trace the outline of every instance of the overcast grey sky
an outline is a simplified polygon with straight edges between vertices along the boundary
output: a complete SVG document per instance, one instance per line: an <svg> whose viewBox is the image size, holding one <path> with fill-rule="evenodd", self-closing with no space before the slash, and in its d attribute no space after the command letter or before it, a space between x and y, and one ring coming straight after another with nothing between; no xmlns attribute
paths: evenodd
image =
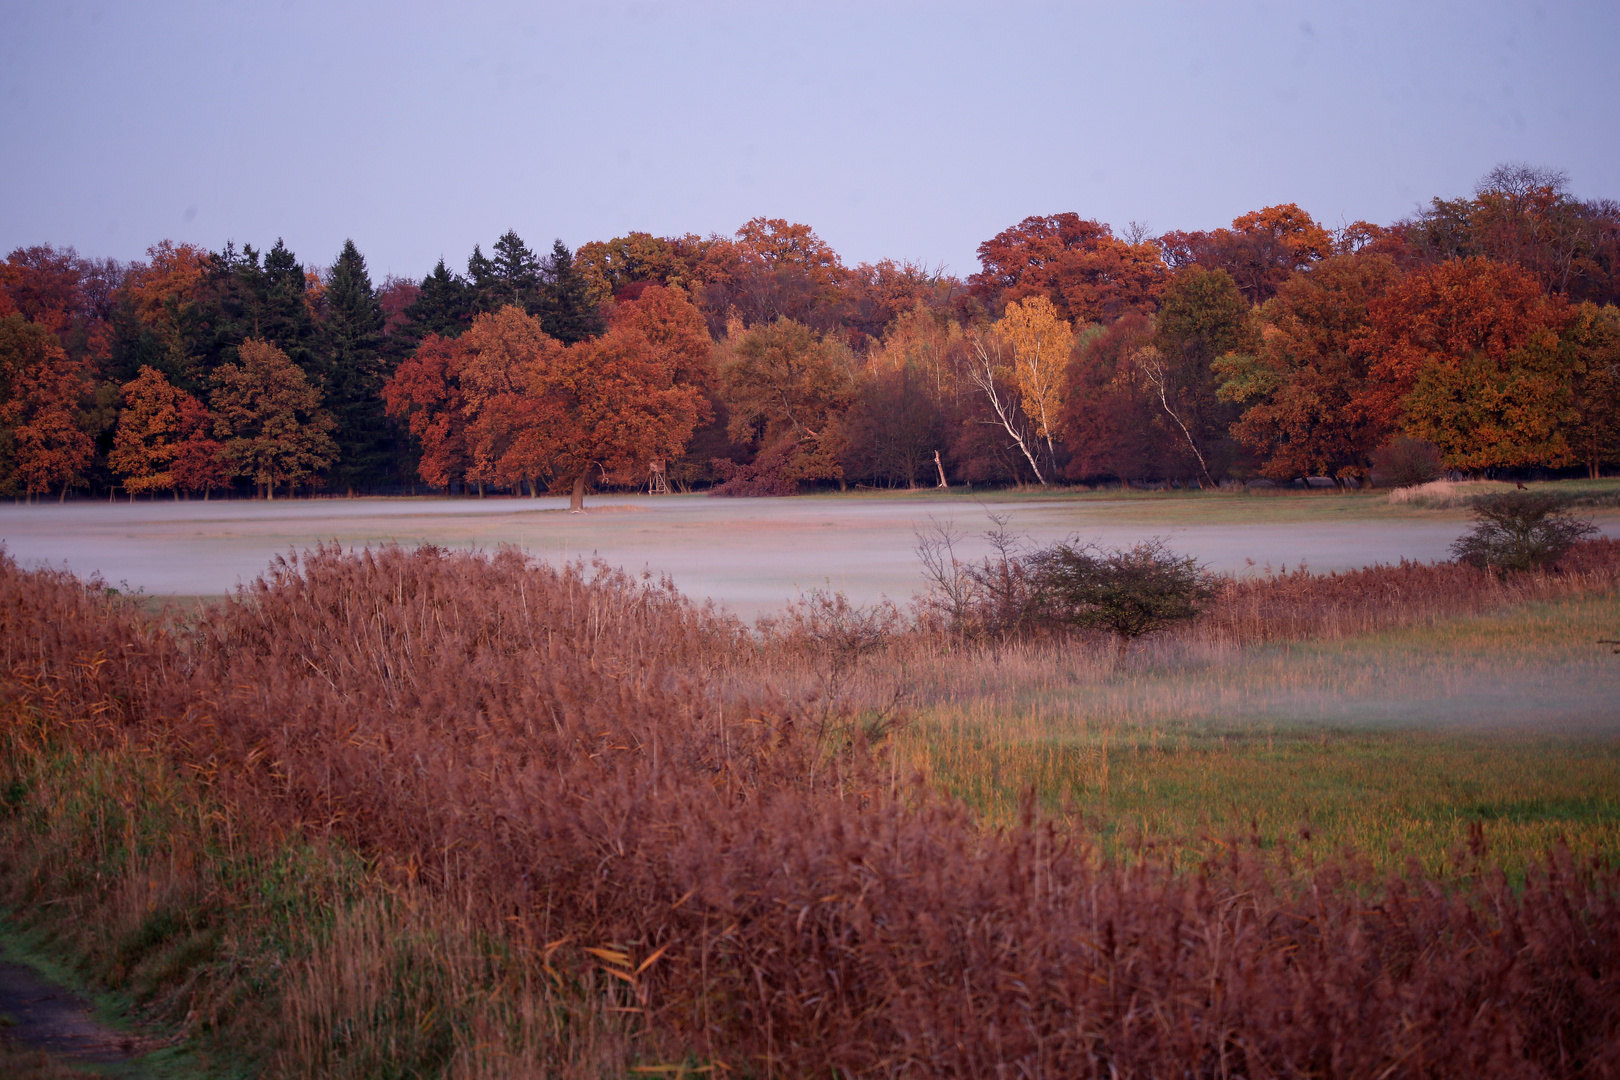
<svg viewBox="0 0 1620 1080"><path fill-rule="evenodd" d="M45 242L130 260L164 237L217 248L229 239L265 247L281 236L304 263L330 264L346 236L358 242L375 275L423 275L441 254L458 270L473 246L513 227L538 250L558 236L572 246L630 231L729 233L755 214L810 223L850 264L891 256L974 272L977 244L1026 216L1071 210L1121 227L1132 219L1162 229L1215 227L1260 206L1294 200L1326 224L1396 219L1433 195L1464 195L1491 165L1513 159L1565 169L1580 196L1620 196L1620 3L1389 3L582 3L116 2L0 3L0 249Z"/></svg>

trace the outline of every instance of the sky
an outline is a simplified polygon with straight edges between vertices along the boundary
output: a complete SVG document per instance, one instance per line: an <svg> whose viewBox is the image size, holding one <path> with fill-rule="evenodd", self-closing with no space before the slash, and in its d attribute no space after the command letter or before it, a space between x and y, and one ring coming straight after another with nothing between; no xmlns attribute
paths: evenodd
<svg viewBox="0 0 1620 1080"><path fill-rule="evenodd" d="M965 275L977 271L976 246L1027 216L1071 211L1123 228L1214 228L1262 206L1294 201L1329 227L1360 219L1387 224L1435 196L1465 196L1492 165L1513 160L1564 170L1579 197L1620 197L1619 3L1137 3L721 3L354 3L334 1L0 3L0 252L41 242L130 261L161 240L268 247L281 237L306 265L330 265L348 237L365 253L374 278L424 275L440 257L459 270L473 247L514 228L537 251L559 238L572 247L630 232L728 234L756 215L808 223L850 264L894 257Z"/></svg>

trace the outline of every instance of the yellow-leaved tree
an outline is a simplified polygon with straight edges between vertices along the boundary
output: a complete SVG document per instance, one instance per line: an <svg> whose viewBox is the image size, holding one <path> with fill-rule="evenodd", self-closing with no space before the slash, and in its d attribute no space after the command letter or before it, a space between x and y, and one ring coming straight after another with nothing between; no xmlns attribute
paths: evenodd
<svg viewBox="0 0 1620 1080"><path fill-rule="evenodd" d="M1049 462L1055 455L1053 444L1057 420L1061 410L1064 374L1074 342L1073 330L1045 295L1036 295L1009 304L994 329L1013 348L1014 382L1020 394L1022 408L1036 428L1036 433L1047 445Z"/></svg>

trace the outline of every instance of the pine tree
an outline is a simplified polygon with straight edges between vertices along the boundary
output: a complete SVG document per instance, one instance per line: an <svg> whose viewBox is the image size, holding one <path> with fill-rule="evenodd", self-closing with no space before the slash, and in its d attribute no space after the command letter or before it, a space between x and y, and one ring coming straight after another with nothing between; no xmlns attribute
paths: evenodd
<svg viewBox="0 0 1620 1080"><path fill-rule="evenodd" d="M546 266L546 283L538 315L547 334L569 344L600 335L604 328L603 321L591 299L586 281L574 267L572 253L561 240L556 239Z"/></svg>
<svg viewBox="0 0 1620 1080"><path fill-rule="evenodd" d="M337 422L335 438L339 454L332 475L335 484L350 492L376 484L389 474L395 434L384 413L380 389L392 372L383 352L383 316L363 258L352 240L347 240L334 265L325 289L326 316L321 329L321 373L324 386L324 406Z"/></svg>
<svg viewBox="0 0 1620 1080"><path fill-rule="evenodd" d="M277 242L265 257L254 316L248 336L267 341L280 349L309 376L318 375L315 350L318 344L318 331L306 298L307 280L304 269L279 237Z"/></svg>
<svg viewBox="0 0 1620 1080"><path fill-rule="evenodd" d="M441 257L432 272L422 280L418 296L406 310L406 321L399 331L413 346L430 332L449 339L458 337L470 323L474 313L472 290L466 280L450 272Z"/></svg>
<svg viewBox="0 0 1620 1080"><path fill-rule="evenodd" d="M498 288L493 262L482 253L480 245L476 244L468 260L467 269L467 277L475 311L487 310L484 306L484 298Z"/></svg>
<svg viewBox="0 0 1620 1080"><path fill-rule="evenodd" d="M210 258L208 271L197 293L194 318L186 351L197 359L196 368L180 385L197 390L221 364L237 362L239 345L248 338L258 338L275 344L310 377L318 377L316 360L317 328L307 301L305 272L280 239L263 260L252 245L244 244L239 254L232 242Z"/></svg>
<svg viewBox="0 0 1620 1080"><path fill-rule="evenodd" d="M509 305L516 305L531 314L536 312L541 301L542 284L540 260L524 243L514 230L508 230L495 244L493 258L484 256L476 245L468 266L477 312L495 312Z"/></svg>

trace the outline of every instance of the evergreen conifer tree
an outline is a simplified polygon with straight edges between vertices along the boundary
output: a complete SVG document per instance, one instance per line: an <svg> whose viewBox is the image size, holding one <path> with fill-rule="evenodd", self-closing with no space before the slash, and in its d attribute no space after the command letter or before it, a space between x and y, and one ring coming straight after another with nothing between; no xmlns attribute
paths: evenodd
<svg viewBox="0 0 1620 1080"><path fill-rule="evenodd" d="M540 260L524 243L514 230L508 230L495 244L492 257L485 257L477 246L469 261L469 272L477 310L481 312L495 312L508 305L518 306L527 313L535 314L540 302L542 285Z"/></svg>
<svg viewBox="0 0 1620 1080"><path fill-rule="evenodd" d="M374 485L388 476L395 439L392 427L385 416L381 390L392 371L384 353L383 316L363 258L352 240L346 241L331 271L326 290L326 316L321 328L321 371L325 408L335 418L338 456L331 474L335 484L350 492Z"/></svg>
<svg viewBox="0 0 1620 1080"><path fill-rule="evenodd" d="M561 240L556 239L546 266L546 283L538 315L545 330L549 335L569 344L602 334L604 327L603 321L592 300L585 280L574 266L572 253Z"/></svg>
<svg viewBox="0 0 1620 1080"><path fill-rule="evenodd" d="M211 385L213 371L223 363L236 363L241 343L251 337L267 341L279 348L312 379L319 378L314 350L318 331L307 302L304 270L280 239L265 258L249 243L238 251L232 242L210 257L208 269L194 299L185 348L190 368L177 384L191 392L201 392Z"/></svg>
<svg viewBox="0 0 1620 1080"><path fill-rule="evenodd" d="M316 359L317 329L306 298L307 283L304 269L279 237L265 257L262 271L257 276L251 323L245 336L264 340L281 349L307 376L318 377L319 373Z"/></svg>
<svg viewBox="0 0 1620 1080"><path fill-rule="evenodd" d="M485 298L497 289L496 275L493 262L482 253L480 245L476 244L468 260L467 280L471 291L474 310L478 312L489 310L485 305Z"/></svg>
<svg viewBox="0 0 1620 1080"><path fill-rule="evenodd" d="M412 347L430 332L448 338L458 337L470 323L475 312L471 289L467 281L449 271L441 257L432 272L422 280L418 296L405 311L406 321L398 332L407 338Z"/></svg>

